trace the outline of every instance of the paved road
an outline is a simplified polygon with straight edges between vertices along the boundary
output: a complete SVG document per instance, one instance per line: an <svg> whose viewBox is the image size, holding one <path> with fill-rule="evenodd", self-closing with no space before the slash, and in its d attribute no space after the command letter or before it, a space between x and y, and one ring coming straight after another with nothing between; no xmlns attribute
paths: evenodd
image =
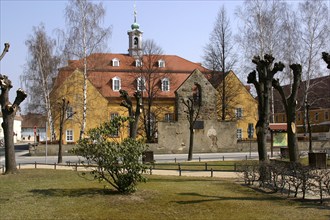
<svg viewBox="0 0 330 220"><path fill-rule="evenodd" d="M224 161L233 160L238 160L255 159L259 158L257 152L251 152L251 158L249 152L239 152L237 153L195 153L193 156L193 161L211 161L226 160ZM48 163L52 164L57 163L57 156L27 156L28 152L27 150L21 150L16 152L16 160L17 164L32 163L36 162L39 163ZM159 163L168 162L180 162L187 161L187 154L154 154L154 160ZM81 157L75 156L64 156L63 159L64 162L69 161L74 163L80 161L85 160ZM5 159L3 155L0 158L0 165L4 164Z"/></svg>

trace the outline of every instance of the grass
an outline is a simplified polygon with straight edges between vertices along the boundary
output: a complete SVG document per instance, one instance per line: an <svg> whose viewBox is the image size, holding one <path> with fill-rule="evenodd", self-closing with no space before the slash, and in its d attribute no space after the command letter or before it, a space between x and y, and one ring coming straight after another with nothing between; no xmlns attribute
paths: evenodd
<svg viewBox="0 0 330 220"><path fill-rule="evenodd" d="M0 219L120 219L252 219L330 219L330 208L321 205L282 198L273 194L266 194L236 183L232 180L228 180L212 178L204 178L161 176L148 176L149 182L138 184L138 191L131 195L121 195L113 191L104 189L102 184L79 177L77 172L57 170L30 169L32 170L20 170L19 175L0 175Z"/></svg>

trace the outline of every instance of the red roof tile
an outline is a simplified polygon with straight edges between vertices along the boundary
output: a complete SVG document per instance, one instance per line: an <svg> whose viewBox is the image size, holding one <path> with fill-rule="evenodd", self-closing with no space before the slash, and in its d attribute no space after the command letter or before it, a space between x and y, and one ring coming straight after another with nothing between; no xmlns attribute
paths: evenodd
<svg viewBox="0 0 330 220"><path fill-rule="evenodd" d="M101 94L106 98L119 97L119 91L112 91L112 78L117 77L121 78L121 89L125 90L130 94L134 93L136 89L136 80L141 74L140 68L135 66L135 58L125 54L99 53L97 54L93 54L88 57L88 79ZM154 77L156 86L161 86L160 79L166 76L170 81L170 91L166 92L160 90L157 94L157 98L174 98L175 96L174 92L192 72L196 69L200 70L203 73L209 73L210 71L202 66L198 63L191 62L185 59L175 55L155 55L153 56L147 56L143 58L143 64L151 63L145 60L151 57L153 65L153 70L152 77ZM55 89L64 82L67 77L76 69L78 68L82 70L82 60L76 60L74 61L68 61L69 65L59 69L59 73L54 86ZM157 68L157 62L159 58L165 61L165 68ZM120 64L119 66L113 66L111 61L115 58L119 60Z"/></svg>

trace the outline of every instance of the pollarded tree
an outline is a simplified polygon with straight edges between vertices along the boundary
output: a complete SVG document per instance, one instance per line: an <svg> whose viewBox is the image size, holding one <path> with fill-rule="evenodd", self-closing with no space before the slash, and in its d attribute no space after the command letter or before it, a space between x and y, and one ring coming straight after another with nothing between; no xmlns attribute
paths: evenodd
<svg viewBox="0 0 330 220"><path fill-rule="evenodd" d="M325 52L322 52L322 58L327 64L327 68L330 69L330 54Z"/></svg>
<svg viewBox="0 0 330 220"><path fill-rule="evenodd" d="M273 64L275 58L270 55L266 54L262 60L259 56L255 56L252 61L256 66L256 70L249 73L247 81L248 83L252 83L255 87L258 97L258 114L259 118L256 127L256 131L258 146L259 161L264 161L268 160L267 156L266 139L267 132L269 123L270 107L270 100L272 84L274 76L278 71L283 71L284 67L283 63L279 62Z"/></svg>
<svg viewBox="0 0 330 220"><path fill-rule="evenodd" d="M2 115L3 119L2 126L4 133L5 155L5 163L6 169L5 173L7 174L16 173L17 171L15 156L14 141L13 139L14 135L14 128L13 130L15 116L21 102L23 102L27 95L22 89L18 89L16 97L13 104L9 101L9 92L12 87L12 84L8 77L0 74L0 88L1 86L0 102L2 111ZM5 47L0 57L0 62L2 59L9 50L9 44L5 42Z"/></svg>
<svg viewBox="0 0 330 220"><path fill-rule="evenodd" d="M302 68L300 64L293 64L289 66L292 69L293 73L293 83L291 87L291 94L290 94L287 99L287 94L285 94L283 89L280 85L279 79L273 79L272 84L274 88L278 91L280 95L285 109L287 121L287 134L289 153L289 157L291 162L298 162L298 148L297 144L296 125L296 113L297 97L298 89L300 85L301 81L301 78Z"/></svg>
<svg viewBox="0 0 330 220"><path fill-rule="evenodd" d="M22 80L25 85L27 91L30 95L28 101L27 107L27 111L36 113L47 114L48 121L51 135L51 141L54 136L54 127L53 116L51 110L50 96L50 92L53 86L54 78L56 76L57 70L60 60L54 53L54 48L56 44L55 40L54 40L47 36L44 25L41 24L37 27L33 27L33 35L31 35L25 43L28 48L28 51L30 55L28 58L24 73L21 77Z"/></svg>
<svg viewBox="0 0 330 220"><path fill-rule="evenodd" d="M64 55L66 59L76 58L83 59L83 96L82 100L83 104L80 134L79 137L82 138L84 134L86 126L87 110L87 91L88 65L87 58L89 54L105 51L107 40L111 34L111 27L103 28L100 25L105 15L105 10L102 3L95 4L87 0L71 0L65 10L66 23L68 31L65 37Z"/></svg>
<svg viewBox="0 0 330 220"><path fill-rule="evenodd" d="M242 72L249 72L246 70L251 68L250 58L256 55L262 58L267 54L271 54L280 59L284 50L283 45L287 44L283 40L283 22L285 22L284 12L287 10L287 2L279 0L278 1L272 0L245 0L243 5L238 8L237 15L241 21L239 27L239 33L237 36L238 41L243 51L243 57L244 59ZM269 116L272 123L274 120L274 111L273 90L271 87L270 101L271 101L270 109L271 113Z"/></svg>

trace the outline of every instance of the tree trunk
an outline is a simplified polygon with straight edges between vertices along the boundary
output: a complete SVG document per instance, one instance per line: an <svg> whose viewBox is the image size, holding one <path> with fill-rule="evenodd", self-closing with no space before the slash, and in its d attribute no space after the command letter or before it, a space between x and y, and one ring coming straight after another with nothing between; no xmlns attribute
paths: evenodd
<svg viewBox="0 0 330 220"><path fill-rule="evenodd" d="M58 156L58 162L59 164L62 163L62 151L63 137L63 129L60 129L59 143Z"/></svg>
<svg viewBox="0 0 330 220"><path fill-rule="evenodd" d="M17 173L17 167L15 157L15 151L13 139L14 134L13 129L14 120L15 114L16 112L10 114L6 113L3 112L3 121L2 126L4 133L5 153L5 163L6 169L5 174L10 174Z"/></svg>
<svg viewBox="0 0 330 220"><path fill-rule="evenodd" d="M194 131L192 127L188 130L190 130L190 134L189 145L188 157L188 161L191 161L193 156L193 152L194 140Z"/></svg>
<svg viewBox="0 0 330 220"><path fill-rule="evenodd" d="M287 136L289 152L289 157L291 162L298 162L298 152L297 137L296 133L295 116L296 113L295 112L296 108L291 106L288 106L287 115Z"/></svg>
<svg viewBox="0 0 330 220"><path fill-rule="evenodd" d="M257 122L256 129L257 141L258 145L258 149L259 161L264 161L268 160L267 153L266 143L267 137L266 133L267 129L267 126L265 122L262 121L264 120L260 120Z"/></svg>

